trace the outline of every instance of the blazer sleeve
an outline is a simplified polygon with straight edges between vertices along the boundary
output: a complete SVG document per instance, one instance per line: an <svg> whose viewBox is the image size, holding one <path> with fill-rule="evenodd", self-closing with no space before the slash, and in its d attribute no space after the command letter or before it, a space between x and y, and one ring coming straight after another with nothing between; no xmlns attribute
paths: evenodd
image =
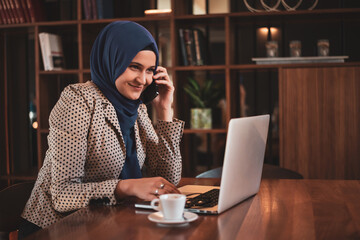
<svg viewBox="0 0 360 240"><path fill-rule="evenodd" d="M50 192L53 206L56 211L62 212L66 212L78 209L87 206L91 200L103 200L104 203L111 204L115 204L116 202L114 191L119 180L118 179L108 180L100 182L83 182L85 171L85 167L87 148L87 136L92 116L91 103L87 102L81 91L69 86L63 91L59 100L52 110L49 120L50 130L48 138L49 148L46 156L50 158L51 166L51 181Z"/></svg>
<svg viewBox="0 0 360 240"><path fill-rule="evenodd" d="M144 123L143 123L146 133L141 133L146 135L146 165L150 175L153 176L161 176L176 185L178 184L181 178L182 164L182 160L180 150L180 144L183 133L184 125L183 121L174 118L172 122L164 121L158 121L156 127L154 128L147 114L146 105L141 105L140 115L142 116Z"/></svg>

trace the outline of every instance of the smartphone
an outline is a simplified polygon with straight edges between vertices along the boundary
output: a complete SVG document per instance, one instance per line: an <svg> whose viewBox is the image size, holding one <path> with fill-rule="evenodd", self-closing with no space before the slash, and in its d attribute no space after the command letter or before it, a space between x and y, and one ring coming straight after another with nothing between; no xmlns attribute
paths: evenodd
<svg viewBox="0 0 360 240"><path fill-rule="evenodd" d="M148 104L159 95L158 88L157 84L156 83L154 79L153 82L148 86L147 87L141 94L140 98L144 104Z"/></svg>

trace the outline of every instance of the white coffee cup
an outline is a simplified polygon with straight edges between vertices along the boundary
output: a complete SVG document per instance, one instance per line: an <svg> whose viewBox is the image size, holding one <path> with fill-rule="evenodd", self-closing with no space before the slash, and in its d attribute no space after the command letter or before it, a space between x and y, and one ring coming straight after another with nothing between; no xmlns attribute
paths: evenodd
<svg viewBox="0 0 360 240"><path fill-rule="evenodd" d="M164 194L159 196L159 199L155 199L151 201L151 205L153 209L158 211L161 212L166 220L178 220L183 219L183 214L185 205L186 197L185 195L181 194ZM156 203L159 203L157 207Z"/></svg>

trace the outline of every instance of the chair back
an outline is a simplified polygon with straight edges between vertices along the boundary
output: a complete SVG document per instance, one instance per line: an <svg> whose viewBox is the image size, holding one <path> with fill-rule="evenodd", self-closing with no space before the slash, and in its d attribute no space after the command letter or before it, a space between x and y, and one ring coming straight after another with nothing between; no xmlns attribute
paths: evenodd
<svg viewBox="0 0 360 240"><path fill-rule="evenodd" d="M303 179L302 175L294 171L284 168L281 167L268 164L264 164L263 166L262 177L264 179ZM196 176L196 178L221 178L222 172L222 167L218 167L204 172Z"/></svg>
<svg viewBox="0 0 360 240"><path fill-rule="evenodd" d="M17 230L21 221L21 214L25 206L25 205L29 198L35 182L31 181L32 182L27 182L15 184L0 191L0 232L7 233Z"/></svg>

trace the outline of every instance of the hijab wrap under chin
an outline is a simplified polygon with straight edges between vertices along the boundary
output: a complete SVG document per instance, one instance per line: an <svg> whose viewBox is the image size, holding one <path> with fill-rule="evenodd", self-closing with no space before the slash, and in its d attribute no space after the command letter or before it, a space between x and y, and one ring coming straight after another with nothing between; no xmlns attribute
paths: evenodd
<svg viewBox="0 0 360 240"><path fill-rule="evenodd" d="M126 160L120 178L124 179L133 178L138 178L142 177L136 152L136 145L135 140L134 125L137 118L137 110L142 100L130 100L120 94L115 85L115 81L127 68L139 51L150 48L156 55L155 71L158 64L158 51L156 43L149 31L142 26L136 23L128 21L117 21L109 24L99 33L93 45L90 57L90 67L92 80L112 104L115 108L118 119L126 147Z"/></svg>

